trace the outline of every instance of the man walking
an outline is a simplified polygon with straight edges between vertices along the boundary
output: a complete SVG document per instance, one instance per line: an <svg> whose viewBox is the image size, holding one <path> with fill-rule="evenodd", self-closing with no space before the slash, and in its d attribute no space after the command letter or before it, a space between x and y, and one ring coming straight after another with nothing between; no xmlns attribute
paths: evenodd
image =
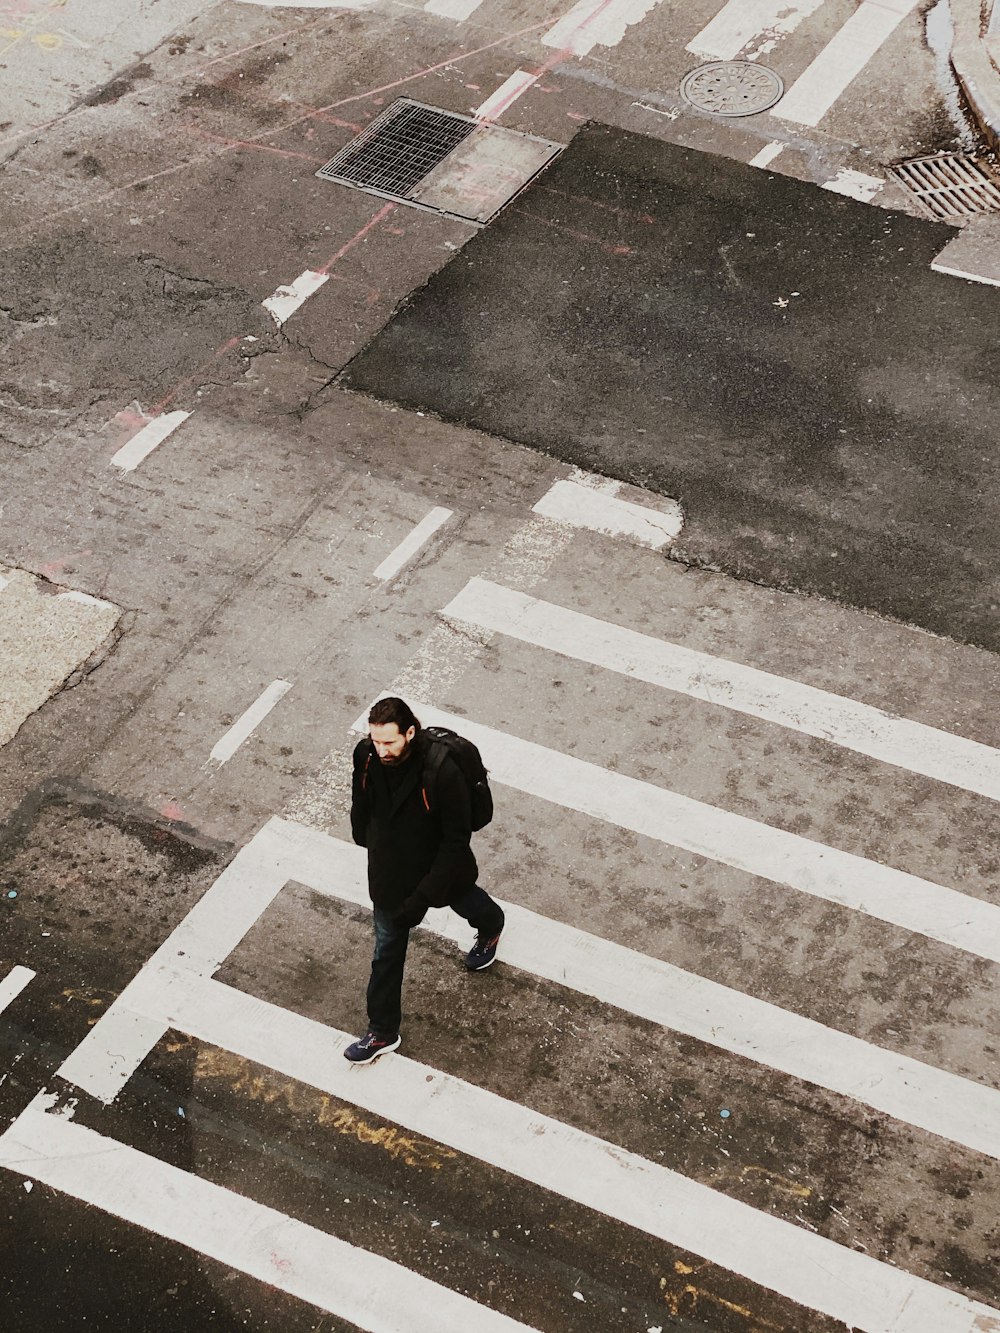
<svg viewBox="0 0 1000 1333"><path fill-rule="evenodd" d="M425 767L432 744L422 733L421 724L403 699L391 697L378 701L368 713L369 735L355 748L351 819L354 842L367 848L369 889L373 905L375 944L367 998L369 1030L345 1050L346 1059L362 1065L399 1048L403 971L410 930L421 922L430 906L449 906L478 932L475 943L464 961L468 971L480 971L493 963L504 922L503 911L476 882L479 869L471 848L472 808L467 780L450 753L437 763L432 784L426 781Z"/></svg>

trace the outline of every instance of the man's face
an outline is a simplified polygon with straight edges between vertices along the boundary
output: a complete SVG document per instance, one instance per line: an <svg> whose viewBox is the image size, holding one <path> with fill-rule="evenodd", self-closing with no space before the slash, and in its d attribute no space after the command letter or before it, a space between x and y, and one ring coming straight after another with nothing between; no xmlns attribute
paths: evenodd
<svg viewBox="0 0 1000 1333"><path fill-rule="evenodd" d="M379 759L383 765L394 766L403 762L408 756L415 734L415 727L410 727L405 733L401 733L396 723L370 724L370 735Z"/></svg>

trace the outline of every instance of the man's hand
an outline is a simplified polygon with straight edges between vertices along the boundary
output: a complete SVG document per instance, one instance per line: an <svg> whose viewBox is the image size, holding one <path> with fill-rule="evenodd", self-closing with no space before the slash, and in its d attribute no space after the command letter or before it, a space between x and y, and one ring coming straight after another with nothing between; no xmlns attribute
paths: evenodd
<svg viewBox="0 0 1000 1333"><path fill-rule="evenodd" d="M421 923L430 905L420 895L413 895L404 902L401 908L395 915L395 919L401 924L411 928L415 927Z"/></svg>

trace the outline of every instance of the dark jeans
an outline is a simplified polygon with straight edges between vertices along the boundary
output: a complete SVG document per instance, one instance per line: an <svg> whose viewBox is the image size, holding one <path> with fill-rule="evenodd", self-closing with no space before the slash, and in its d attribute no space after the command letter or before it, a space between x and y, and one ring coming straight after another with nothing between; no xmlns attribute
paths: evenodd
<svg viewBox="0 0 1000 1333"><path fill-rule="evenodd" d="M375 942L371 973L367 994L369 1029L382 1039L393 1039L398 1035L401 1021L401 994L405 960L410 931L409 927L396 921L390 914L375 908L373 913ZM504 917L502 910L477 884L468 890L449 907L464 919L479 933L492 937L503 929Z"/></svg>

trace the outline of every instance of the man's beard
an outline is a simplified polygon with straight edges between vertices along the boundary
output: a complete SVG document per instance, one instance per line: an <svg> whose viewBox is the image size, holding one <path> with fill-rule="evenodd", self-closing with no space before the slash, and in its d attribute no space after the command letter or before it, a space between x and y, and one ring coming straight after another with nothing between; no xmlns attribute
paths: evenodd
<svg viewBox="0 0 1000 1333"><path fill-rule="evenodd" d="M407 741L399 755L395 756L380 757L380 761L384 766L393 767L401 765L409 758L413 748L413 741Z"/></svg>

